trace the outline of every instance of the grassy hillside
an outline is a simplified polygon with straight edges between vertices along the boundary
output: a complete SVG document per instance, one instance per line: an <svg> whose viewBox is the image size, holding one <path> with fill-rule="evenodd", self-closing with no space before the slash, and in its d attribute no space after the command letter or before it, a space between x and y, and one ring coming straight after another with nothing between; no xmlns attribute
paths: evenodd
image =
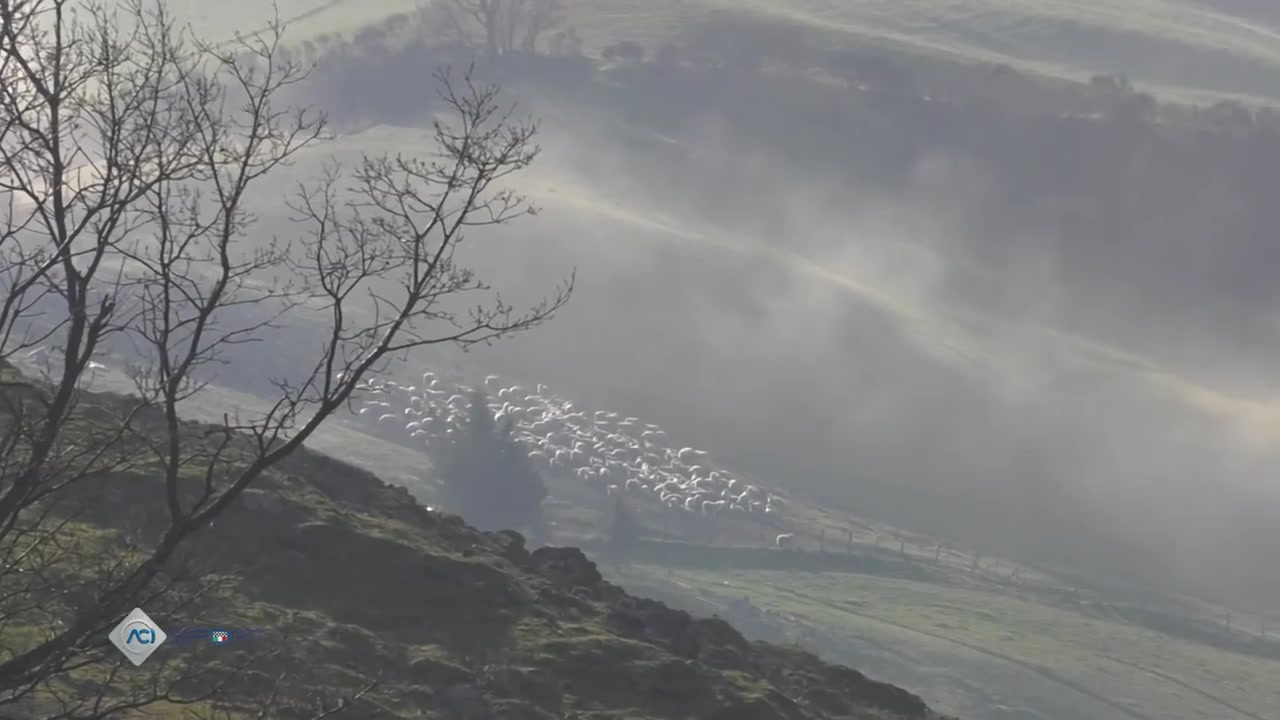
<svg viewBox="0 0 1280 720"><path fill-rule="evenodd" d="M801 551L787 554L769 548L772 530L724 523L711 544L700 534L681 542L644 541L632 553L634 565L607 563L604 569L618 584L685 599L681 605L704 616L717 613L739 624L734 605L744 599L775 618L772 629L829 659L849 663L911 689L944 712L979 718L991 706L1032 707L1049 717L1066 720L1236 718L1270 718L1280 711L1280 696L1270 678L1280 671L1280 660L1242 651L1248 637L1237 631L1233 639L1188 615L1163 623L1099 591L1070 588L1063 580L996 558L982 558L980 572L972 572L972 557L958 548L939 549L932 541L791 497L789 530L799 530ZM344 509L371 501L361 493L378 486L366 473L310 456L287 469L296 479L273 489L312 509L317 519L290 517L279 539L256 538L248 542L298 547L291 533L316 533L303 544L325 554L333 532L335 547L361 542L359 532L411 540L419 531L366 510L348 518ZM414 606L319 591L303 562L292 560L263 570L265 596L252 595L255 610L276 618L294 607L369 629L385 621L384 612L411 618ZM423 454L380 438L352 419L333 425L316 445L409 484L414 494L427 500L435 494ZM599 492L553 476L550 510L560 543L592 547L607 527L607 501ZM224 405L254 408L252 396L221 391L199 408L212 420ZM680 530L640 510L646 536L681 536ZM750 617L740 620L749 637L770 637L769 628ZM219 522L218 538L229 538L244 530L242 524ZM356 529L323 527L358 520ZM403 590L387 588L384 597L400 597ZM817 553L823 528L827 554ZM401 495L378 494L401 504Z"/></svg>
<svg viewBox="0 0 1280 720"><path fill-rule="evenodd" d="M1095 0L1049 3L1032 0L937 0L840 2L836 0L738 1L722 0L569 0L569 23L578 29L591 52L618 40L635 40L654 48L665 42L686 42L688 28L721 12L806 30L815 44L840 48L859 43L886 45L906 51L969 61L1007 63L1050 76L1081 79L1096 73L1123 72L1162 94L1203 101L1224 96L1280 99L1280 32L1274 15L1243 3L1220 2L1214 6L1188 0L1135 0L1121 4ZM278 4L280 17L290 22L293 39L300 40L326 34L352 34L361 26L419 6L418 0L388 0L374 7L351 0L284 0ZM271 16L271 6L242 0L214 5L187 1L168 4L200 30L219 36L262 26Z"/></svg>
<svg viewBox="0 0 1280 720"><path fill-rule="evenodd" d="M255 503L238 502L195 540L191 563L215 557L235 570L197 612L191 607L155 616L163 628L203 623L262 628L291 637L279 653L239 677L246 688L289 666L296 680L341 691L377 675L382 683L356 703L350 717L641 718L690 717L731 720L931 718L935 716L916 697L847 669L827 665L801 650L748 642L723 620L697 620L656 602L636 598L602 580L595 567L577 549L545 547L529 552L518 533L481 533L456 517L429 511L367 472L310 451L294 454L250 492ZM103 546L162 523L166 511L157 480L141 472L110 477L112 495L62 528L60 538ZM249 718L258 707L251 694L228 691L203 707ZM233 646L224 656L206 647L162 646L159 654L198 653L212 667L228 667L241 659ZM75 672L58 687L62 693L93 693L95 684L92 668ZM37 716L54 698L42 693L6 710L6 717ZM0 647L21 646L37 628L8 625L0 633ZM195 717L196 708L162 704L149 710L156 717Z"/></svg>

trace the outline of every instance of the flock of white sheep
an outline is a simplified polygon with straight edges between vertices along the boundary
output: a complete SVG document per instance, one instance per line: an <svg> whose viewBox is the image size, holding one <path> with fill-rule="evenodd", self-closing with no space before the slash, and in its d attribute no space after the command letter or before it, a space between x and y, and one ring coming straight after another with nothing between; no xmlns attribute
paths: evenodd
<svg viewBox="0 0 1280 720"><path fill-rule="evenodd" d="M780 516L784 504L778 496L712 466L705 451L671 445L669 437L659 426L609 411L587 412L552 394L541 383L532 389L502 383L496 375L485 378L482 389L489 398L489 408L498 424L513 423L513 437L527 449L532 460L544 474L573 478L611 496L622 493L673 511L706 515L743 514L769 519ZM429 451L434 443L446 442L465 425L473 387L451 383L427 371L418 385L406 385L390 380L372 379L361 384L353 401L358 415L377 425L380 433L402 442L424 444Z"/></svg>

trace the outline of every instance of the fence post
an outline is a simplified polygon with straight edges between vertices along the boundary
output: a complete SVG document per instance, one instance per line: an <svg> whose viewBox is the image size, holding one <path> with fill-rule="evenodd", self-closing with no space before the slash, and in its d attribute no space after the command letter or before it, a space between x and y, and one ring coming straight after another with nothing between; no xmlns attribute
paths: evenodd
<svg viewBox="0 0 1280 720"><path fill-rule="evenodd" d="M852 530L847 530L847 552L852 552L852 547L853 543L852 536Z"/></svg>

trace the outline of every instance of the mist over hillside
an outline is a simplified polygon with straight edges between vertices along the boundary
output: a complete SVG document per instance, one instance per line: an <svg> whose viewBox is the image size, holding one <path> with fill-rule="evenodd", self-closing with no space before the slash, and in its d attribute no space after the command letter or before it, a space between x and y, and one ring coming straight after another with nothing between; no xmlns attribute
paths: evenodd
<svg viewBox="0 0 1280 720"><path fill-rule="evenodd" d="M1250 605L1276 595L1280 579L1266 546L1276 538L1268 518L1276 506L1274 437L1275 287L1270 281L1272 204L1280 146L1267 128L1241 133L1010 111L977 98L932 101L905 91L863 94L750 67L708 71L666 61L619 67L602 77L570 59L499 71L520 108L541 118L544 154L537 167L514 181L545 210L516 234L477 235L461 252L517 300L535 295L576 266L583 300L565 310L562 322L498 348L471 352L473 362L513 377L550 382L587 402L653 418L748 470L897 523L1045 562L1084 565L1099 574L1185 588ZM336 52L323 59L306 96L334 111L342 134L325 154L415 147L435 107L422 69L459 59L412 43L397 50Z"/></svg>
<svg viewBox="0 0 1280 720"><path fill-rule="evenodd" d="M1280 643L1278 323L1280 110L1257 98L1280 95L1280 47L1267 10L1245 2L997 3L672 0L393 0L372 9L348 0L286 0L270 14L251 2L94 5L38 0L0 7L0 209L0 558L0 716L98 720L151 707L263 717L695 717L724 720L958 715L976 720L1187 720L1275 716ZM219 644L282 633L286 646L169 656L137 671L168 636ZM257 630L213 630L234 617Z"/></svg>

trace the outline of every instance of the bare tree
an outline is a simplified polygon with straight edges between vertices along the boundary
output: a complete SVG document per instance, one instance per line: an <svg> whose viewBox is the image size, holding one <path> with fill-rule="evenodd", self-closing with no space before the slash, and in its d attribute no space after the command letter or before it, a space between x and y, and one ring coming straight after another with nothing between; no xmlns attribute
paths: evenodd
<svg viewBox="0 0 1280 720"><path fill-rule="evenodd" d="M484 343L536 326L552 316L572 294L572 275L545 299L520 311L507 305L453 255L470 227L500 225L535 211L504 180L534 161L536 125L501 105L497 88L443 71L436 76L456 120L435 124L435 153L427 158L365 157L349 172L332 163L319 182L300 186L289 205L297 235L288 241L265 238L249 205L268 197L279 170L326 137L322 115L278 106L281 92L304 79L306 69L282 60L280 23L265 33L216 48L179 32L161 1L124 0L112 12L87 0L0 0L0 374L0 504L0 706L58 696L69 680L108 662L101 635L135 605L179 608L201 596L203 565L191 542L249 486L296 449L359 391L360 379L416 348ZM276 391L260 414L232 417L212 430L181 421L180 409L206 391L210 371L238 344L265 341L287 321L316 327L305 367L272 381ZM102 717L153 702L181 702L172 673L129 702L61 703L48 717ZM112 348L128 348L133 395L108 400L87 395L85 386ZM106 537L81 522L105 506L139 513L129 531ZM14 380L12 368L36 355L45 359L44 370ZM148 502L111 504L113 496L138 490ZM104 697L118 673L101 676Z"/></svg>
<svg viewBox="0 0 1280 720"><path fill-rule="evenodd" d="M529 53L537 52L539 38L565 21L566 15L563 0L524 0L521 16L523 25L519 35L519 50ZM510 37L514 41L516 34L512 33Z"/></svg>
<svg viewBox="0 0 1280 720"><path fill-rule="evenodd" d="M483 45L490 59L517 51L536 52L539 38L564 21L565 13L564 0L451 0L446 7L454 31L465 40L472 35L468 28L478 29L483 36Z"/></svg>

